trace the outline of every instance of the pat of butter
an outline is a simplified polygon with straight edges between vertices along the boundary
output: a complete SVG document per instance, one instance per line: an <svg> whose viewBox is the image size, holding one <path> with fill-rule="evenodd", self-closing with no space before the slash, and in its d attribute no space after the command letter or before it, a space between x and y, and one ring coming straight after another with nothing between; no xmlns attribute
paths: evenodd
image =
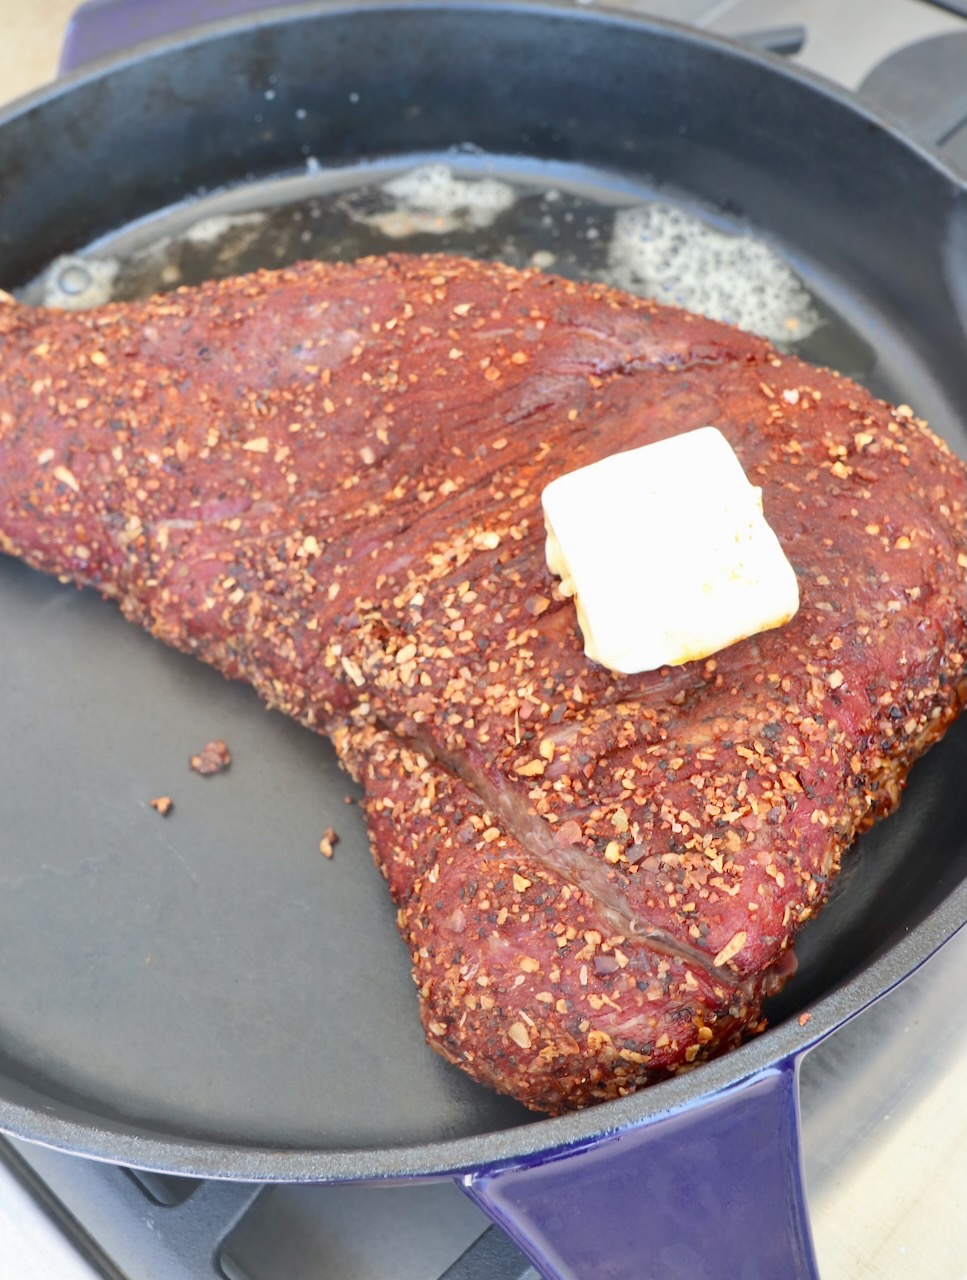
<svg viewBox="0 0 967 1280"><path fill-rule="evenodd" d="M751 484L730 444L717 429L706 427L606 458L555 479L545 487L542 497L547 532L546 557L551 572L561 577L561 592L574 596L587 656L615 672L633 674L706 657L744 638L786 623L799 609L799 593L795 573L763 513L762 490Z"/></svg>

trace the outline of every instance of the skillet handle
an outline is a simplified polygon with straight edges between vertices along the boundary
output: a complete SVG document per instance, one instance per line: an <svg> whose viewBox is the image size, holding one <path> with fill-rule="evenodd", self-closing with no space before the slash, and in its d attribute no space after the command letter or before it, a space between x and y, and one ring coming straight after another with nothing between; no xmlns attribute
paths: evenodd
<svg viewBox="0 0 967 1280"><path fill-rule="evenodd" d="M499 1225L548 1280L688 1280L819 1280L806 1209L799 1121L798 1057L760 1072L739 1085L675 1111L649 1119L589 1145L541 1157L535 1164L481 1170L457 1180L464 1192Z"/></svg>

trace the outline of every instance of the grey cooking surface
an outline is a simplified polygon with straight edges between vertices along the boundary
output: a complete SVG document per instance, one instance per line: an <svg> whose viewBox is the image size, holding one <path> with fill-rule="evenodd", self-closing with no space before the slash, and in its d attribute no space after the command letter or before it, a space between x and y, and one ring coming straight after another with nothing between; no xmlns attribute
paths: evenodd
<svg viewBox="0 0 967 1280"><path fill-rule="evenodd" d="M8 571L24 612L43 610L47 651L39 656L56 677L37 715L50 722L69 705L75 732L97 742L119 777L150 777L153 791L119 795L117 812L138 815L128 828L130 859L93 859L79 869L68 856L73 827L118 821L78 796L65 808L58 785L65 747L52 740L41 795L30 798L43 817L45 893L69 913L89 908L107 892L135 898L123 878L137 876L142 910L124 917L83 956L57 954L57 918L43 939L18 931L18 912L4 914L4 945L28 969L32 961L61 964L49 1014L50 1042L34 1047L38 1077L56 1072L82 983L89 1017L113 1018L108 1002L88 1008L99 972L115 972L122 959L134 991L150 989L151 1001L125 1000L125 1038L153 1046L127 1078L120 1062L113 1081L129 1115L160 1081L179 1080L169 1121L190 1131L194 1117L220 1099L229 1128L242 1100L232 1097L232 1061L240 1054L266 1073L266 1108L251 1118L251 1135L284 1133L308 1112L302 1072L291 1075L251 1024L251 1010L271 1006L278 1027L277 956L286 953L286 1031L319 1061L319 1073L338 1098L338 1082L372 1046L366 1035L367 973L397 974L400 1018L393 1042L407 1045L405 1060L377 1065L376 1097L387 1097L425 1072L452 1075L425 1047L412 1014L407 963L386 902L384 926L361 938L351 924L294 939L284 923L294 907L311 919L317 897L331 906L356 876L374 875L352 806L323 811L312 805L322 772L342 794L352 793L324 744L260 710L253 696L153 645L138 633L112 626L96 600L49 590L15 567ZM526 1275L527 1267L453 1184L397 1187L250 1187L139 1175L21 1143L9 1143L0 1170L0 1225L40 1223L35 1275L101 1274L131 1278L221 1275L231 1280L435 1276L479 1280ZM926 1268L906 1271L900 1253L861 1273L838 1236L831 1203L888 1184L894 1132L912 1119L939 1161L943 1135L925 1136L922 1118L950 1097L952 1118L962 1107L967 1049L947 1025L967 947L957 938L907 984L805 1058L802 1085L804 1134L814 1227L824 1275L958 1275L952 1260L964 1257L963 1214L916 1243ZM804 26L801 61L857 88L877 63L907 42L947 32L961 39L967 23L913 0L851 4L695 3L633 6L733 34ZM178 735L192 751L214 736L226 737L236 753L230 776L200 780L158 744L170 736L163 724L131 726L129 736L103 741L112 690L89 691L71 663L70 624L77 615L101 634L117 673L116 699L124 698L126 664L150 663L178 719ZM243 919L255 905L263 928L229 927L219 968L273 976L241 999L237 1033L205 1047L204 1062L218 1081L200 1080L194 1064L168 1058L150 1022L157 1014L198 1024L200 1044L211 1014L190 937L214 911ZM243 789L257 801L219 827L217 838L241 849L234 902L206 879L205 861L179 859L150 798L169 793L206 835L205 789L222 785ZM349 960L358 975L358 1033L312 1040L311 1006L318 975ZM379 1106L341 1114L337 1105L327 1117L349 1133L381 1139ZM470 1084L457 1075L448 1089L445 1125L459 1135ZM269 885L261 873L281 830L305 855L280 866ZM32 1021L30 983L5 995L4 1022L15 1032L20 997L25 1026ZM102 1037L90 1035L89 1062L71 1064L75 1079L104 1077ZM260 775L257 762L269 738L273 755L285 761L285 788ZM323 863L317 841L327 825L341 831L336 859ZM495 1126L525 1119L512 1104L493 1099ZM24 853L31 870L6 899L30 893L35 861ZM51 1238L76 1242L56 1262ZM921 1194L911 1181L906 1199Z"/></svg>

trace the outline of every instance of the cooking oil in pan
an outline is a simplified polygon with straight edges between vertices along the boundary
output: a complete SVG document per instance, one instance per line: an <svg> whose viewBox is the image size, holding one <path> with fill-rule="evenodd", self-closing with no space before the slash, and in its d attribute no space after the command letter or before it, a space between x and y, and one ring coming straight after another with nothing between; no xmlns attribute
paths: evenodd
<svg viewBox="0 0 967 1280"><path fill-rule="evenodd" d="M459 155L418 164L327 170L310 157L304 173L204 195L123 228L72 257L59 259L23 293L25 302L72 308L136 297L263 267L281 267L303 258L350 260L372 253L445 251L553 271L578 280L597 280L738 325L812 360L861 377L875 363L871 348L834 312L811 293L783 256L761 237L609 177L560 168L523 174L515 163L490 160L485 170L479 156Z"/></svg>

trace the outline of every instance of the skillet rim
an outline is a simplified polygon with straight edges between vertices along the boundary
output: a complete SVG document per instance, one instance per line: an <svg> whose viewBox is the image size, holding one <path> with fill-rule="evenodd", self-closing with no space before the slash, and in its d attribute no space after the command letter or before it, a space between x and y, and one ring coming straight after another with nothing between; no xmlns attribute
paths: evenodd
<svg viewBox="0 0 967 1280"><path fill-rule="evenodd" d="M543 14L604 25L621 25L671 34L684 43L714 46L738 60L766 66L782 77L800 82L884 132L919 157L967 196L967 178L951 166L939 147L912 136L892 117L864 101L859 95L809 67L795 65L786 56L745 44L740 40L673 20L636 12L615 0L588 7L588 0L461 0L460 11L495 11L505 14ZM343 16L361 11L437 10L450 13L454 7L450 0L303 0L200 23L165 35L136 42L117 53L94 59L38 88L0 105L0 127L28 112L106 74L188 46L214 40L241 31L292 22L311 16Z"/></svg>
<svg viewBox="0 0 967 1280"><path fill-rule="evenodd" d="M967 922L967 882L965 878L917 926L852 977L809 1007L808 1031L792 1017L722 1057L628 1097L554 1118L541 1117L514 1127L454 1139L381 1148L271 1147L264 1145L167 1136L50 1100L30 1105L5 1098L0 1080L0 1132L95 1159L176 1175L270 1183L441 1178L527 1163L600 1142L616 1132L694 1109L737 1090L761 1074L783 1069L909 977ZM831 80L774 55L683 24L604 5L590 9L554 0L463 0L460 10L543 16L654 33L687 44L716 48L733 59L765 67L773 74L801 84L889 137L948 182L961 196L967 195L967 180L949 165L937 148L905 134L897 124ZM447 0L311 0L217 20L132 45L119 54L101 58L2 107L0 128L116 71L241 32L319 17L338 17L366 11L453 11Z"/></svg>

